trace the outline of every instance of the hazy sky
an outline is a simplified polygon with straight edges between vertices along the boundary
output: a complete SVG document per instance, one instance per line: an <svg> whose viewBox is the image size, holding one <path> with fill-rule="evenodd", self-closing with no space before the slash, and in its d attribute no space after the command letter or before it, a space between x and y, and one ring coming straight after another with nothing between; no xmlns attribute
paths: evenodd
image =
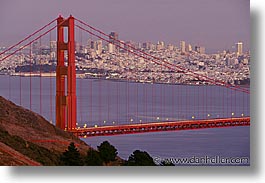
<svg viewBox="0 0 265 183"><path fill-rule="evenodd" d="M0 0L0 46L9 45L14 43L36 30L61 14L66 17L71 14L76 17L102 30L107 33L114 31L119 32L119 38L125 40L132 40L142 42L149 41L156 42L160 40L178 45L180 40L184 40L194 45L201 45L206 47L206 51L213 51L226 49L230 49L237 41L243 41L245 49L249 49L250 43L250 7L249 0Z"/></svg>

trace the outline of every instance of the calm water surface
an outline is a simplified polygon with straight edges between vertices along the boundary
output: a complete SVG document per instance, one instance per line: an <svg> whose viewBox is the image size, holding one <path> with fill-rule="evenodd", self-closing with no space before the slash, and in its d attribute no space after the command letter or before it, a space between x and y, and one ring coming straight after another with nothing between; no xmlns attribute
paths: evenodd
<svg viewBox="0 0 265 183"><path fill-rule="evenodd" d="M224 88L215 86L196 86L153 84L132 83L92 79L77 79L77 111L78 125L81 126L85 125L90 126L98 125L99 126L115 124L181 120L192 119L192 115L195 119L215 118L222 117L231 117L232 113L237 117L243 116L249 116L249 95ZM94 137L83 139L88 144L95 147L105 140L109 141L118 149L120 157L127 159L132 152L137 149L144 150L157 157L175 157L208 156L216 156L231 157L239 156L250 157L250 148L249 127L233 127L231 128L208 129L168 132L151 133L102 137ZM48 120L54 123L55 119L55 78L23 77L2 76L0 78L0 95L16 103L43 115ZM31 90L32 102L30 107L30 79L31 81Z"/></svg>

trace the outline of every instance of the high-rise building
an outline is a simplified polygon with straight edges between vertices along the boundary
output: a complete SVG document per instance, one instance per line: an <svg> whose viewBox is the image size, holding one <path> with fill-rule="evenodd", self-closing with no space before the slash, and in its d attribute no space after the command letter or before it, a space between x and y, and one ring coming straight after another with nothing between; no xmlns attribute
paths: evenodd
<svg viewBox="0 0 265 183"><path fill-rule="evenodd" d="M156 50L156 45L152 43L150 43L150 50Z"/></svg>
<svg viewBox="0 0 265 183"><path fill-rule="evenodd" d="M161 50L162 49L162 45L158 43L156 46L156 50Z"/></svg>
<svg viewBox="0 0 265 183"><path fill-rule="evenodd" d="M96 48L96 41L93 41L92 39L91 43L90 48L95 50Z"/></svg>
<svg viewBox="0 0 265 183"><path fill-rule="evenodd" d="M112 42L115 40L118 40L118 33L114 32L112 32L108 35L110 36L109 41Z"/></svg>
<svg viewBox="0 0 265 183"><path fill-rule="evenodd" d="M185 53L186 49L185 45L185 41L180 41L180 49L181 53Z"/></svg>
<svg viewBox="0 0 265 183"><path fill-rule="evenodd" d="M157 45L156 46L156 50L159 50L164 49L165 45L166 44L162 41L158 41Z"/></svg>
<svg viewBox="0 0 265 183"><path fill-rule="evenodd" d="M51 51L56 51L57 49L57 42L55 41L50 41L50 45Z"/></svg>
<svg viewBox="0 0 265 183"><path fill-rule="evenodd" d="M160 41L157 43L161 45L161 49L164 49L165 47L165 43L162 41Z"/></svg>
<svg viewBox="0 0 265 183"><path fill-rule="evenodd" d="M50 41L50 54L52 59L55 59L57 50L57 42L55 41Z"/></svg>
<svg viewBox="0 0 265 183"><path fill-rule="evenodd" d="M201 54L205 54L205 47L199 46L195 46L195 50L196 52Z"/></svg>
<svg viewBox="0 0 265 183"><path fill-rule="evenodd" d="M142 48L142 44L141 43L137 43L136 47L137 49L141 49Z"/></svg>
<svg viewBox="0 0 265 183"><path fill-rule="evenodd" d="M90 50L91 48L91 44L92 40L90 39L88 39L87 44L87 49Z"/></svg>
<svg viewBox="0 0 265 183"><path fill-rule="evenodd" d="M108 51L109 53L113 53L114 52L114 48L115 48L113 44L109 43L108 44Z"/></svg>
<svg viewBox="0 0 265 183"><path fill-rule="evenodd" d="M97 42L96 40L96 52L97 54L101 54L102 53L103 43L102 45L102 40L98 40Z"/></svg>
<svg viewBox="0 0 265 183"><path fill-rule="evenodd" d="M114 32L111 32L109 35L109 39L110 43L112 43L116 50L119 50L119 44L120 46L118 39L118 33Z"/></svg>
<svg viewBox="0 0 265 183"><path fill-rule="evenodd" d="M192 51L192 46L193 45L189 44L187 46L187 51L190 52Z"/></svg>
<svg viewBox="0 0 265 183"><path fill-rule="evenodd" d="M125 48L124 50L125 46L125 41L121 40L120 43L120 47L119 51L121 52L125 52Z"/></svg>
<svg viewBox="0 0 265 183"><path fill-rule="evenodd" d="M144 42L143 44L143 48L147 50L151 49L150 48L150 44L152 43L148 42Z"/></svg>
<svg viewBox="0 0 265 183"><path fill-rule="evenodd" d="M195 46L195 50L198 54L199 52L200 47L199 46Z"/></svg>
<svg viewBox="0 0 265 183"><path fill-rule="evenodd" d="M172 44L168 44L167 48L169 51L173 51L174 50L174 46Z"/></svg>
<svg viewBox="0 0 265 183"><path fill-rule="evenodd" d="M204 54L205 54L205 47L202 47L201 45L199 52L199 53Z"/></svg>
<svg viewBox="0 0 265 183"><path fill-rule="evenodd" d="M237 54L239 56L241 56L243 53L243 43L242 42L238 42L237 44L236 42Z"/></svg>

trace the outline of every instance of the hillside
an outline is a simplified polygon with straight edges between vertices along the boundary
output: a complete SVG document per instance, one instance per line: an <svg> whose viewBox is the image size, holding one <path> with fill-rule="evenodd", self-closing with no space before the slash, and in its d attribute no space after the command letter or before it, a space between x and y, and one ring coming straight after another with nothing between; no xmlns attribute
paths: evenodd
<svg viewBox="0 0 265 183"><path fill-rule="evenodd" d="M20 107L9 101L0 96L0 165L58 165L58 158L61 153L65 151L70 143L73 142L76 144L78 149L82 155L86 155L87 151L90 147L82 141L76 137L69 133L57 128L51 124L41 116L27 109Z"/></svg>

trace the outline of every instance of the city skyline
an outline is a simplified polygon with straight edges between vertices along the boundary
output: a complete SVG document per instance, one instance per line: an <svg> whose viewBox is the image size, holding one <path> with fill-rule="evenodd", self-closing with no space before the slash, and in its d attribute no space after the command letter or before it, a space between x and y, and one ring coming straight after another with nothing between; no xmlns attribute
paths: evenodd
<svg viewBox="0 0 265 183"><path fill-rule="evenodd" d="M138 42L153 42L164 41L168 44L177 44L183 39L187 44L205 46L206 52L210 53L232 48L237 42L242 41L244 44L244 51L249 50L250 42L250 29L249 0L220 1L204 0L198 2L189 0L185 1L181 0L175 1L168 0L164 1L157 1L159 0L141 2L135 1L119 1L121 0L106 1L102 0L88 3L82 0L77 2L64 1L64 5L61 1L51 2L53 1L37 2L31 0L27 0L22 2L17 1L13 2L5 1L1 3L1 16L0 21L3 26L0 34L1 46L8 46L27 35L33 32L35 28L55 18L60 14L67 16L71 14L86 20L95 26L100 28L106 32L118 32L120 40L132 40ZM6 11L11 7L17 13L13 15ZM102 8L102 4L107 4L103 7ZM37 12L39 16L36 16Z"/></svg>
<svg viewBox="0 0 265 183"><path fill-rule="evenodd" d="M249 14L249 0L184 0L152 0L141 2L137 0L132 2L117 0L90 2L61 0L41 2L26 0L22 3L18 0L13 0L12 4L4 0L0 9L0 20L2 27L0 34L0 83L1 87L0 94L0 153L4 158L0 159L0 165L17 166L31 165L74 166L147 166L152 165L165 166L250 166L250 130L251 120L250 113L251 76L250 71L253 60L249 50ZM205 161L205 157L223 159L232 161ZM110 144L106 146L97 146L99 141ZM114 156L107 159L105 154ZM6 7L10 12L3 11Z"/></svg>

